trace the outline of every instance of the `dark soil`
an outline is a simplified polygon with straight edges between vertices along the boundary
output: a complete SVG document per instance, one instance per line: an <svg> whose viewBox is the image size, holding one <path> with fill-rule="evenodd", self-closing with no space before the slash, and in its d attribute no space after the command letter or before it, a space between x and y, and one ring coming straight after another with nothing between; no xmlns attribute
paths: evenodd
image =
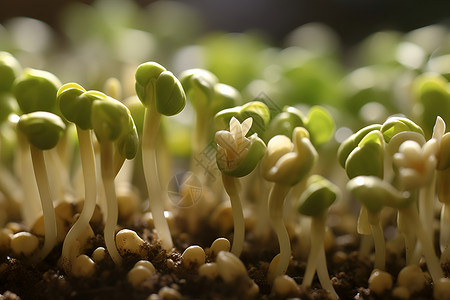
<svg viewBox="0 0 450 300"><path fill-rule="evenodd" d="M189 268L181 264L181 253L189 245L197 244L207 249L218 235L205 224L203 232L189 236L181 233L174 234L174 241L177 251L170 253L162 250L153 232L137 218L128 228L135 230L148 243L146 251L148 260L152 262L158 272L138 288L134 288L126 279L127 273L140 258L130 255L124 257L123 266L117 267L109 257L98 265L95 276L87 278L75 278L66 275L58 265L62 245L57 246L45 260L37 265L29 265L24 258L13 258L4 252L0 258L0 299L56 299L129 299L147 299L148 295L157 294L162 287L170 287L176 290L182 295L182 299L241 299L248 287L243 281L227 284L220 279L212 280L199 276L195 267ZM394 299L389 293L381 296L372 295L368 287L368 279L373 267L370 261L358 259L359 237L352 237L345 243L337 243L327 254L328 270L335 289L341 299ZM246 243L241 258L247 268L249 276L259 287L260 292L256 299L280 299L271 292L271 287L266 280L266 275L270 261L278 252L277 238L273 235L263 244L249 233L246 237ZM301 299L327 299L327 292L321 288L316 277L311 288L288 296ZM291 277L300 285L305 271L306 261L299 261L295 257L291 260L287 273ZM394 255L387 256L388 271L395 277L404 265L404 260ZM103 246L102 228L98 227L93 229L97 236L92 242L92 251L99 246ZM428 287L418 294L412 295L413 299L432 299L432 286ZM232 240L232 232L226 237ZM336 256L342 257L339 259L332 259ZM448 268L443 270L448 274ZM207 256L207 261L212 260Z"/></svg>

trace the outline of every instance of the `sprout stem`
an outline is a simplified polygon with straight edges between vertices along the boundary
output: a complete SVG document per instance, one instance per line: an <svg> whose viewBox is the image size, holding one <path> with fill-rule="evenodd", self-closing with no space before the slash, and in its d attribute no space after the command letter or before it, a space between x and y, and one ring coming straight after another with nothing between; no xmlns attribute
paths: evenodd
<svg viewBox="0 0 450 300"><path fill-rule="evenodd" d="M385 270L386 258L386 251L385 240L382 226L380 220L380 212L375 213L368 210L368 217L373 238L375 247L375 254L374 269Z"/></svg>
<svg viewBox="0 0 450 300"><path fill-rule="evenodd" d="M269 215L274 229L277 235L279 243L280 251L280 258L273 274L268 274L269 283L273 281L276 277L285 273L288 267L291 253L291 248L290 239L286 228L283 219L283 215L284 201L286 196L290 189L290 186L281 184L275 182L273 186L269 195Z"/></svg>
<svg viewBox="0 0 450 300"><path fill-rule="evenodd" d="M23 192L23 202L21 206L21 212L24 222L28 226L32 226L40 214L41 208L39 197L39 193L38 188L36 184L36 180L31 172L29 171L33 164L30 154L30 148L22 135L18 134L19 149L18 150L20 158L19 162L20 164L20 174L21 188Z"/></svg>
<svg viewBox="0 0 450 300"><path fill-rule="evenodd" d="M118 265L122 263L122 258L119 253L115 241L115 232L118 216L118 205L116 196L114 180L115 174L113 160L113 143L106 140L100 143L101 159L101 173L105 195L107 202L107 212L104 231L105 244L110 255L114 262Z"/></svg>
<svg viewBox="0 0 450 300"><path fill-rule="evenodd" d="M67 192L71 193L70 188L70 184L69 175L67 171L68 169L64 164L60 155L56 147L45 152L45 157L47 164L48 172L52 181L52 192L55 199L63 200Z"/></svg>
<svg viewBox="0 0 450 300"><path fill-rule="evenodd" d="M263 178L259 176L254 176L254 182L250 183L253 185L257 185L256 195L257 197L255 202L256 208L256 214L258 217L255 224L254 233L259 239L263 239L267 238L268 234L269 224L269 214L267 209L268 203L268 196L270 188L269 184L261 179ZM253 174L258 175L256 172Z"/></svg>
<svg viewBox="0 0 450 300"><path fill-rule="evenodd" d="M57 230L56 217L53 205L48 178L47 170L44 158L44 154L42 150L30 144L31 155L35 177L41 201L44 220L45 238L43 247L36 254L31 261L37 262L41 261L49 254L56 244L57 234Z"/></svg>
<svg viewBox="0 0 450 300"><path fill-rule="evenodd" d="M406 220L407 216L399 212L398 215L398 221L397 219L399 233L400 231L405 241L405 251L406 263L407 265L416 264L418 263L418 259L416 259L415 250L417 242L416 236L414 232L413 228L408 227L409 223L407 219Z"/></svg>
<svg viewBox="0 0 450 300"><path fill-rule="evenodd" d="M155 227L163 248L169 250L173 247L173 243L167 220L164 218L164 199L158 174L158 169L156 157L156 144L161 116L156 110L156 109L153 105L151 108L147 108L145 112L142 140L142 157L144 169L144 176L146 181L149 198L150 209L152 213Z"/></svg>
<svg viewBox="0 0 450 300"><path fill-rule="evenodd" d="M205 114L197 113L196 118L195 127L193 135L192 148L191 169L195 175L199 178L202 184L206 183L205 173L203 169L204 167L199 163L201 157L201 153L204 149L203 148L207 146L207 139L210 128L211 121L209 115Z"/></svg>
<svg viewBox="0 0 450 300"><path fill-rule="evenodd" d="M440 278L443 278L443 272L440 266L440 262L435 253L433 245L431 242L430 238L425 231L422 223L419 217L416 206L413 204L399 210L399 213L404 215L405 219L409 224L410 227L415 229L417 237L422 247L423 251L426 261L429 272L432 278L433 282L438 282Z"/></svg>
<svg viewBox="0 0 450 300"><path fill-rule="evenodd" d="M423 225L424 225L424 229L426 233L430 238L432 244L434 244L434 228L433 224L434 214L434 206L436 183L436 179L435 172L433 172L433 176L431 182L419 190L419 215Z"/></svg>
<svg viewBox="0 0 450 300"><path fill-rule="evenodd" d="M373 238L370 234L362 234L361 233L360 238L359 251L358 249L359 254L358 258L361 260L365 260L369 258L371 252L374 245Z"/></svg>
<svg viewBox="0 0 450 300"><path fill-rule="evenodd" d="M359 259L363 260L368 259L372 250L374 244L370 229L370 224L368 220L368 210L363 204L360 209L359 216L357 222L357 230L360 235L361 233L361 239L359 247Z"/></svg>
<svg viewBox="0 0 450 300"><path fill-rule="evenodd" d="M319 281L323 289L327 290L330 295L331 299L339 299L339 297L336 292L329 277L327 270L325 251L325 250L323 246L319 251L318 263L317 268L317 273Z"/></svg>
<svg viewBox="0 0 450 300"><path fill-rule="evenodd" d="M444 202L441 211L441 216L440 237L440 246L441 252L443 252L449 247L450 243L450 204Z"/></svg>
<svg viewBox="0 0 450 300"><path fill-rule="evenodd" d="M79 143L81 162L83 173L85 193L83 208L79 217L67 234L63 246L62 253L63 265L67 271L71 269L70 262L71 264L69 253L73 243L89 224L91 218L95 209L97 193L96 182L96 171L95 156L92 141L91 130L84 130L77 126L76 125Z"/></svg>
<svg viewBox="0 0 450 300"><path fill-rule="evenodd" d="M244 242L245 230L245 224L242 207L241 201L239 193L240 189L239 179L222 173L222 180L226 191L230 198L233 216L234 226L234 230L233 241L232 245L231 252L238 257L239 257L242 251Z"/></svg>
<svg viewBox="0 0 450 300"><path fill-rule="evenodd" d="M321 214L316 216L311 219L311 234L310 232L311 245L310 252L308 258L307 265L303 281L302 286L306 287L310 287L312 283L314 275L316 271L318 263L318 259L320 251L324 246L325 224L325 214Z"/></svg>

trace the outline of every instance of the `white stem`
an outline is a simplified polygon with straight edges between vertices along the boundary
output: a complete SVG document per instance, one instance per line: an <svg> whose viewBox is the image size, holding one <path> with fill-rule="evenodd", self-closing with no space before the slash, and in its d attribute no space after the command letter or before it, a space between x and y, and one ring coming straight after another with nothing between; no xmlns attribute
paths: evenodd
<svg viewBox="0 0 450 300"><path fill-rule="evenodd" d="M432 244L434 244L434 227L433 223L434 219L434 205L436 190L436 180L435 171L433 174L432 181L427 185L421 188L419 192L419 215L421 220L424 227L425 232L430 238Z"/></svg>
<svg viewBox="0 0 450 300"><path fill-rule="evenodd" d="M386 249L384 235L380 220L380 213L375 213L368 211L368 215L373 238L375 247L375 254L374 269L385 270L386 264Z"/></svg>
<svg viewBox="0 0 450 300"><path fill-rule="evenodd" d="M441 211L440 226L440 248L441 252L442 252L450 246L450 205L446 203L443 203Z"/></svg>
<svg viewBox="0 0 450 300"><path fill-rule="evenodd" d="M78 219L74 224L67 234L63 244L62 255L63 266L65 266L66 272L69 272L71 268L69 254L73 243L89 224L95 209L97 193L95 156L92 141L91 130L83 130L77 126L77 130L83 175L85 192L83 208Z"/></svg>
<svg viewBox="0 0 450 300"><path fill-rule="evenodd" d="M240 196L239 194L240 190L239 181L237 178L222 174L222 180L226 191L229 195L232 209L234 225L234 230L233 241L232 245L231 252L239 258L243 248L245 236L245 224L242 206Z"/></svg>
<svg viewBox="0 0 450 300"><path fill-rule="evenodd" d="M202 154L205 150L207 146L207 142L208 134L211 129L210 124L211 124L209 116L206 114L196 113L196 119L195 126L192 141L192 155L190 164L190 168L195 175L199 178L201 184L206 184L207 180L206 175L208 174L207 170L204 170L205 167L209 167L201 163L203 159Z"/></svg>
<svg viewBox="0 0 450 300"><path fill-rule="evenodd" d="M256 172L252 172L249 176L257 175L254 179L257 183L258 188L256 197L255 201L256 209L255 207L257 217L256 219L256 223L254 227L254 233L257 238L265 240L267 237L270 229L268 209L267 210L268 204L268 196L270 188L267 182L263 180L261 176Z"/></svg>
<svg viewBox="0 0 450 300"><path fill-rule="evenodd" d="M115 232L118 216L118 206L115 189L114 178L115 173L113 165L113 144L107 141L100 143L101 157L101 173L107 204L107 214L105 224L104 233L105 245L110 256L117 265L121 264L122 258L118 252L115 240Z"/></svg>
<svg viewBox="0 0 450 300"><path fill-rule="evenodd" d="M323 289L327 290L329 294L332 299L339 299L339 297L336 292L333 286L328 274L326 261L325 250L323 246L319 251L318 263L317 268L317 273L319 281Z"/></svg>
<svg viewBox="0 0 450 300"><path fill-rule="evenodd" d="M314 275L317 269L318 259L320 250L324 248L325 221L324 215L319 216L312 217L311 224L311 235L310 233L311 245L310 252L308 257L306 271L303 280L302 286L307 287L311 287Z"/></svg>
<svg viewBox="0 0 450 300"><path fill-rule="evenodd" d="M156 143L160 121L161 115L157 112L155 108L147 108L145 112L144 124L142 140L142 156L144 175L146 182L149 198L149 204L152 214L155 228L161 242L163 249L169 250L173 247L173 243L168 223L164 215L164 204L166 196L163 196L162 189L160 184L157 166L156 149Z"/></svg>
<svg viewBox="0 0 450 300"><path fill-rule="evenodd" d="M44 245L36 254L32 259L35 262L42 261L52 250L56 244L57 238L57 230L56 217L51 196L46 165L45 163L43 151L30 144L31 154L34 172L42 205L44 224L45 236Z"/></svg>
<svg viewBox="0 0 450 300"><path fill-rule="evenodd" d="M268 278L269 282L273 282L273 281L277 276L285 274L289 265L289 262L291 254L291 248L290 239L286 228L284 223L283 216L284 201L286 196L290 189L290 186L274 183L269 196L269 214L272 225L277 235L279 243L280 251L280 257L276 267L273 272L268 274Z"/></svg>
<svg viewBox="0 0 450 300"><path fill-rule="evenodd" d="M414 255L415 250L417 242L416 236L414 228L410 227L408 220L408 216L399 209L397 221L398 230L402 234L405 241L405 248L406 264L409 265L418 263L418 260L416 260L416 255Z"/></svg>
<svg viewBox="0 0 450 300"><path fill-rule="evenodd" d="M372 249L374 245L373 239L371 235L364 234L360 235L359 253L358 258L361 260L369 259L370 254Z"/></svg>
<svg viewBox="0 0 450 300"><path fill-rule="evenodd" d="M33 164L30 153L30 148L28 142L24 140L23 136L18 133L19 149L19 154L20 158L19 162L20 168L20 175L21 189L23 192L23 199L21 207L21 212L24 224L28 226L32 226L39 216L42 210L40 202L40 198L35 176L32 172L28 172L33 166Z"/></svg>
<svg viewBox="0 0 450 300"><path fill-rule="evenodd" d="M115 178L116 183L122 182L127 183L128 183L132 182L132 178L134 173L134 165L135 161L133 160L132 160L125 159L121 168L117 174Z"/></svg>
<svg viewBox="0 0 450 300"><path fill-rule="evenodd" d="M47 164L49 176L52 180L51 192L52 192L53 199L62 201L65 197L66 192L73 193L70 190L71 187L68 173L67 168L63 162L56 148L52 148L44 153Z"/></svg>
<svg viewBox="0 0 450 300"><path fill-rule="evenodd" d="M416 233L423 250L429 272L432 278L433 282L438 282L440 278L443 278L443 272L441 268L439 260L436 255L433 244L431 242L430 238L424 230L423 225L418 215L417 209L413 203L407 207L402 209L402 213L404 213L408 220L410 228L415 228Z"/></svg>
<svg viewBox="0 0 450 300"><path fill-rule="evenodd" d="M374 243L372 236L371 237L372 233L370 228L370 224L368 218L368 211L365 206L361 206L357 222L357 232L361 235L360 239L361 239L359 247L359 259L362 260L368 259L372 250Z"/></svg>

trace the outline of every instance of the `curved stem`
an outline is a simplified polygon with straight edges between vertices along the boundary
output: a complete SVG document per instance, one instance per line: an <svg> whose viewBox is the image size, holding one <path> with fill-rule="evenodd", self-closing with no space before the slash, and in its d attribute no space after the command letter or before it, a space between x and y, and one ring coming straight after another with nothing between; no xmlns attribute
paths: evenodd
<svg viewBox="0 0 450 300"><path fill-rule="evenodd" d="M233 216L234 226L234 230L233 241L232 245L231 252L238 257L239 257L242 251L245 237L245 224L242 206L241 201L239 194L240 189L239 182L237 178L222 174L222 179L225 189L228 194L230 198Z"/></svg>
<svg viewBox="0 0 450 300"><path fill-rule="evenodd" d="M118 216L118 206L115 189L114 178L115 173L113 165L113 146L112 142L106 142L100 143L101 159L101 173L107 204L107 211L104 232L105 243L107 250L114 262L118 265L122 263L122 258L118 252L115 240L115 232Z"/></svg>
<svg viewBox="0 0 450 300"><path fill-rule="evenodd" d="M402 209L402 213L404 213L408 221L411 228L415 228L416 233L423 250L429 272L432 278L433 282L438 282L443 276L443 272L440 266L440 262L435 253L433 245L429 237L423 228L423 225L418 215L417 208L412 204L407 207Z"/></svg>
<svg viewBox="0 0 450 300"><path fill-rule="evenodd" d="M434 228L433 224L434 216L434 203L435 197L436 179L435 172L433 172L433 177L431 183L419 189L419 216L424 226L424 229L426 233L430 238L432 244L434 244Z"/></svg>
<svg viewBox="0 0 450 300"><path fill-rule="evenodd" d="M325 223L325 217L323 213L322 215L313 217L311 221L311 235L310 233L311 245L310 252L308 258L307 265L302 285L305 287L310 287L312 283L315 272L316 272L320 250L324 248Z"/></svg>
<svg viewBox="0 0 450 300"><path fill-rule="evenodd" d="M291 252L291 248L290 239L286 228L283 219L283 214L284 200L286 196L290 189L290 186L274 183L269 196L269 215L274 229L277 235L279 243L280 251L280 258L274 271L268 274L268 278L269 282L273 282L274 278L278 276L286 273L289 263Z"/></svg>
<svg viewBox="0 0 450 300"><path fill-rule="evenodd" d="M17 134L18 138L20 161L20 176L21 188L23 192L23 199L21 207L21 212L25 225L32 226L39 216L41 209L39 192L37 186L35 177L29 170L33 167L33 163L30 154L30 150L29 143L23 139L25 138L21 134Z"/></svg>
<svg viewBox="0 0 450 300"><path fill-rule="evenodd" d="M146 108L145 115L142 142L142 155L144 175L146 182L149 198L149 203L153 218L155 228L164 249L169 250L173 247L173 243L168 223L164 215L164 202L165 198L162 192L162 188L160 184L157 167L156 152L156 143L161 116L154 107L152 108Z"/></svg>
<svg viewBox="0 0 450 300"><path fill-rule="evenodd" d="M95 156L92 141L91 131L82 129L77 126L77 130L83 175L85 192L83 208L78 219L71 228L67 234L63 245L62 256L63 265L67 273L70 269L70 259L69 254L73 243L89 224L91 218L95 209L97 193L96 180L96 173Z"/></svg>
<svg viewBox="0 0 450 300"><path fill-rule="evenodd" d="M43 260L51 251L55 246L57 239L57 230L56 217L51 196L46 165L45 163L43 151L30 144L31 155L33 164L33 167L40 196L43 213L45 234L44 246L38 252L32 260L36 262Z"/></svg>
<svg viewBox="0 0 450 300"><path fill-rule="evenodd" d="M318 264L317 269L317 273L319 281L323 289L327 290L330 295L331 299L339 299L339 297L336 292L329 277L329 275L327 269L325 251L324 247L322 247L319 251Z"/></svg>
<svg viewBox="0 0 450 300"><path fill-rule="evenodd" d="M444 252L450 245L450 205L444 202L441 210L440 229L440 246L441 252Z"/></svg>
<svg viewBox="0 0 450 300"><path fill-rule="evenodd" d="M385 270L386 260L386 249L383 229L381 225L380 218L380 213L375 213L368 211L369 222L374 242L375 248L375 256L374 269Z"/></svg>

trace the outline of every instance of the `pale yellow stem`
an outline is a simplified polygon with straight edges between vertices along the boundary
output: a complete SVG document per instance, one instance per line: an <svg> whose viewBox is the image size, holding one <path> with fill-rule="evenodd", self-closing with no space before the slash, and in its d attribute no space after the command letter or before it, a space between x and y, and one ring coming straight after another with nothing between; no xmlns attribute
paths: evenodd
<svg viewBox="0 0 450 300"><path fill-rule="evenodd" d="M310 287L312 284L313 278L317 268L318 260L320 251L324 246L325 224L325 218L322 214L321 216L316 216L312 218L311 223L311 235L310 233L311 245L310 252L308 257L306 270L304 276L302 284L305 287Z"/></svg>
<svg viewBox="0 0 450 300"><path fill-rule="evenodd" d="M242 251L245 237L245 224L242 206L240 196L240 190L239 179L229 176L225 174L222 174L222 180L226 191L230 198L233 216L234 226L234 230L233 241L232 245L231 252L238 257L239 257Z"/></svg>
<svg viewBox="0 0 450 300"><path fill-rule="evenodd" d="M56 244L57 238L57 230L56 217L51 196L46 165L45 163L43 151L30 144L31 154L36 181L41 201L43 213L45 236L44 245L36 254L32 259L33 262L38 262L43 260L52 250Z"/></svg>
<svg viewBox="0 0 450 300"><path fill-rule="evenodd" d="M405 215L405 219L408 220L410 227L415 229L416 234L419 241L421 245L423 253L424 254L428 269L434 283L439 282L439 279L443 278L443 272L441 268L439 260L436 255L433 244L431 242L430 238L425 231L422 223L420 219L418 214L417 209L414 204L412 204L405 208L401 209L401 213Z"/></svg>
<svg viewBox="0 0 450 300"><path fill-rule="evenodd" d="M63 266L68 273L71 268L71 263L69 255L73 243L86 228L88 226L95 209L97 193L95 156L92 141L91 130L83 130L77 126L77 130L82 169L83 173L85 193L84 200L84 205L79 217L67 234L63 244L62 255Z"/></svg>
<svg viewBox="0 0 450 300"><path fill-rule="evenodd" d="M147 108L145 114L142 141L142 156L144 175L146 182L149 198L149 206L152 213L155 228L162 245L163 249L169 250L173 247L173 243L168 223L164 215L164 203L167 196L162 193L163 190L160 184L158 172L156 153L156 144L161 116L154 107L150 108Z"/></svg>
<svg viewBox="0 0 450 300"><path fill-rule="evenodd" d="M383 229L381 225L380 218L380 212L375 213L368 210L368 217L373 238L375 247L375 254L374 269L385 270L386 254L386 250L384 234Z"/></svg>
<svg viewBox="0 0 450 300"><path fill-rule="evenodd" d="M268 274L268 278L269 282L273 282L273 281L277 276L285 274L289 265L289 262L291 254L291 248L290 239L286 228L284 222L283 217L283 213L284 201L286 196L290 189L290 186L274 183L271 191L269 197L269 215L274 229L277 235L279 243L280 251L280 257L276 267L273 272Z"/></svg>
<svg viewBox="0 0 450 300"><path fill-rule="evenodd" d="M121 264L122 258L118 252L115 240L115 233L118 217L118 205L116 196L114 179L115 173L113 165L113 146L112 142L105 141L100 143L101 159L101 173L107 205L107 211L104 232L105 245L110 256L117 265Z"/></svg>

